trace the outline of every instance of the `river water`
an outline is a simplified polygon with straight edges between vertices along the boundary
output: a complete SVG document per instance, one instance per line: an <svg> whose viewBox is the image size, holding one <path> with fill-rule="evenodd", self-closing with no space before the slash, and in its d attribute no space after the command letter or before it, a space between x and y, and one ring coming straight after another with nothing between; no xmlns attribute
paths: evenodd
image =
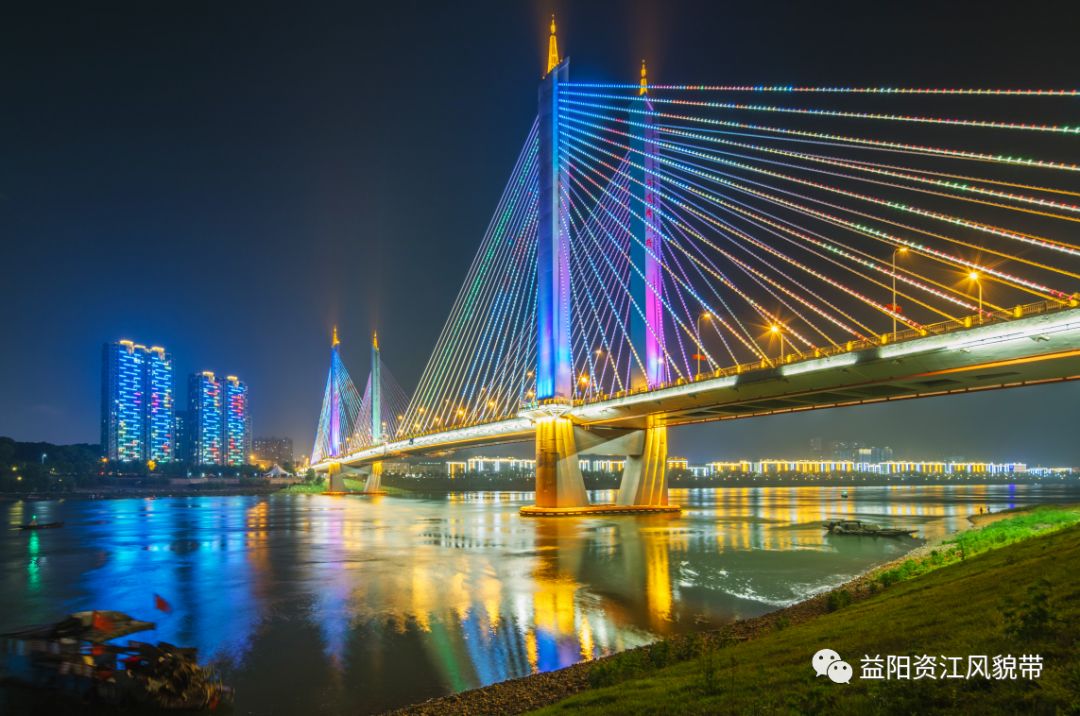
<svg viewBox="0 0 1080 716"><path fill-rule="evenodd" d="M1051 486L852 487L846 500L836 487L672 489L671 500L686 507L681 516L522 518L517 510L533 498L527 493L475 493L427 497L333 497L300 495L0 502L0 522L65 521L65 528L29 533L7 529L0 534L0 631L55 619L78 609L114 609L157 622L157 629L136 638L199 647L201 658L217 662L236 691L237 714L366 714L539 671L550 670L653 641L663 635L700 629L771 611L842 582L917 545L921 541L827 536L819 523L838 515L916 529L920 539L937 537L965 526L967 514L1039 502L1078 501L1080 494ZM155 593L171 604L171 612L155 611ZM613 494L595 493L593 501L612 501Z"/></svg>

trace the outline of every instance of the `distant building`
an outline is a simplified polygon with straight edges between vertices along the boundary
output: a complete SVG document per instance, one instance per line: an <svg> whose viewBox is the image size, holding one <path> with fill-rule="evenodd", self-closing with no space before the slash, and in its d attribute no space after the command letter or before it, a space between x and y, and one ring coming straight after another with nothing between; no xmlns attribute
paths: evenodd
<svg viewBox="0 0 1080 716"><path fill-rule="evenodd" d="M294 463L293 442L291 438L267 437L258 437L253 439L253 452L257 461L281 465Z"/></svg>
<svg viewBox="0 0 1080 716"><path fill-rule="evenodd" d="M667 458L666 464L667 470L677 470L686 471L689 467L688 459L684 457L678 457L672 456Z"/></svg>
<svg viewBox="0 0 1080 716"><path fill-rule="evenodd" d="M168 462L176 459L175 451L172 358L161 346L147 347L128 340L121 340L103 345L102 379L101 441L104 456L113 462Z"/></svg>
<svg viewBox="0 0 1080 716"><path fill-rule="evenodd" d="M221 382L222 404L222 464L229 466L239 466L250 463L252 456L252 444L250 424L250 413L248 407L248 387L235 376L228 376Z"/></svg>
<svg viewBox="0 0 1080 716"><path fill-rule="evenodd" d="M466 460L465 471L469 473L498 473L502 472L519 473L525 473L535 471L535 459L500 457L471 457Z"/></svg>
<svg viewBox="0 0 1080 716"><path fill-rule="evenodd" d="M613 458L592 458L584 457L579 460L579 468L583 471L610 473L619 473L623 471L626 460Z"/></svg>
<svg viewBox="0 0 1080 716"><path fill-rule="evenodd" d="M835 441L830 444L830 453L833 460L870 463L886 462L892 460L894 453L891 447L883 447L866 445L859 442Z"/></svg>
<svg viewBox="0 0 1080 716"><path fill-rule="evenodd" d="M192 374L189 378L188 393L189 437L191 448L191 462L196 465L221 465L223 458L223 400L221 384L211 371Z"/></svg>
<svg viewBox="0 0 1080 716"><path fill-rule="evenodd" d="M761 475L794 473L807 474L851 474L855 473L876 474L937 474L942 475L973 474L1003 475L1028 473L1027 465L1022 463L964 462L934 461L882 461L878 462L842 460L807 460L762 459L755 461L710 462L707 466L713 474L728 474L739 473Z"/></svg>
<svg viewBox="0 0 1080 716"><path fill-rule="evenodd" d="M192 461L191 440L191 426L189 412L185 410L175 411L174 420L174 439L176 460L189 463Z"/></svg>

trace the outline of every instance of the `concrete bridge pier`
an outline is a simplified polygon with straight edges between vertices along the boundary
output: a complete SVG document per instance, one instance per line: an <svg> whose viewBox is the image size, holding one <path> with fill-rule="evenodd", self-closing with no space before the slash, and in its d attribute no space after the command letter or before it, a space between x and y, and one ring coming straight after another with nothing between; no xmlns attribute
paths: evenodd
<svg viewBox="0 0 1080 716"><path fill-rule="evenodd" d="M572 421L561 416L543 416L536 421L536 490L535 505L539 508L568 508L583 507L589 505L578 461L578 454Z"/></svg>
<svg viewBox="0 0 1080 716"><path fill-rule="evenodd" d="M626 454L622 478L616 504L622 506L665 506L669 504L666 480L667 442L667 426L657 424L655 418L650 418L648 427L641 431L643 438L641 451L637 454Z"/></svg>
<svg viewBox="0 0 1080 716"><path fill-rule="evenodd" d="M369 493L376 493L381 491L381 478L383 470L383 462L375 462L370 467L370 472L367 477L365 484L364 492Z"/></svg>
<svg viewBox="0 0 1080 716"><path fill-rule="evenodd" d="M328 480L327 485L326 494L341 494L346 491L341 463L333 462L327 466L327 476Z"/></svg>
<svg viewBox="0 0 1080 716"><path fill-rule="evenodd" d="M536 469L537 488L535 505L521 508L523 515L546 516L679 512L680 507L669 505L666 486L667 426L651 423L646 429L590 428L576 425L564 417L547 416L536 419L537 464ZM618 498L615 504L589 505L578 463L579 453L626 457L626 463Z"/></svg>

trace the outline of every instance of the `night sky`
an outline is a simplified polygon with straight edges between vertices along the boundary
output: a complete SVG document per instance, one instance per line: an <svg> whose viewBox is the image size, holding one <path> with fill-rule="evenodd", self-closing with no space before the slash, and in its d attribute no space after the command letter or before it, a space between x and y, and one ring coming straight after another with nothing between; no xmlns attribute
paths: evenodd
<svg viewBox="0 0 1080 716"><path fill-rule="evenodd" d="M1073 87L1077 78L1076 27L1053 3L926 3L525 2L398 2L381 3L23 3L0 22L0 301L4 323L0 367L0 436L67 443L99 441L100 343L121 338L165 346L174 356L179 406L185 404L186 374L200 369L235 374L250 385L256 435L289 435L301 453L310 449L325 379L331 325L340 325L345 361L359 384L367 373L370 331L378 328L384 358L405 388L413 388L476 248L534 114L550 11L558 12L561 50L571 56L573 78L633 82L641 57L648 58L653 81L934 86ZM895 445L908 458L964 456L1080 464L1075 429L1080 383L697 426L672 432L672 451L699 460L715 457L798 456L813 436Z"/></svg>

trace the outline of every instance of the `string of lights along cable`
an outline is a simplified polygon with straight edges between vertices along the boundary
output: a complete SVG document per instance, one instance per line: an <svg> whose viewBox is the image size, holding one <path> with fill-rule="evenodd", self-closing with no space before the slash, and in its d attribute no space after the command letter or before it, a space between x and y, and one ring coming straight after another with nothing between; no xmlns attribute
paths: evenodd
<svg viewBox="0 0 1080 716"><path fill-rule="evenodd" d="M644 389L635 376L647 375L647 390L798 360L928 335L947 327L972 327L1032 310L1076 305L1080 282L1080 90L647 84L644 67L640 83L561 82L555 102L554 159L558 229L566 237L574 404L587 404ZM533 124L435 347L411 398L395 383L384 391L385 440L402 439L511 419L536 402L538 261L542 164L539 120ZM352 433L337 450L372 445L369 387L359 402ZM321 420L316 457L335 450ZM634 326L644 326L655 356L647 355ZM354 401L339 376L345 404Z"/></svg>

